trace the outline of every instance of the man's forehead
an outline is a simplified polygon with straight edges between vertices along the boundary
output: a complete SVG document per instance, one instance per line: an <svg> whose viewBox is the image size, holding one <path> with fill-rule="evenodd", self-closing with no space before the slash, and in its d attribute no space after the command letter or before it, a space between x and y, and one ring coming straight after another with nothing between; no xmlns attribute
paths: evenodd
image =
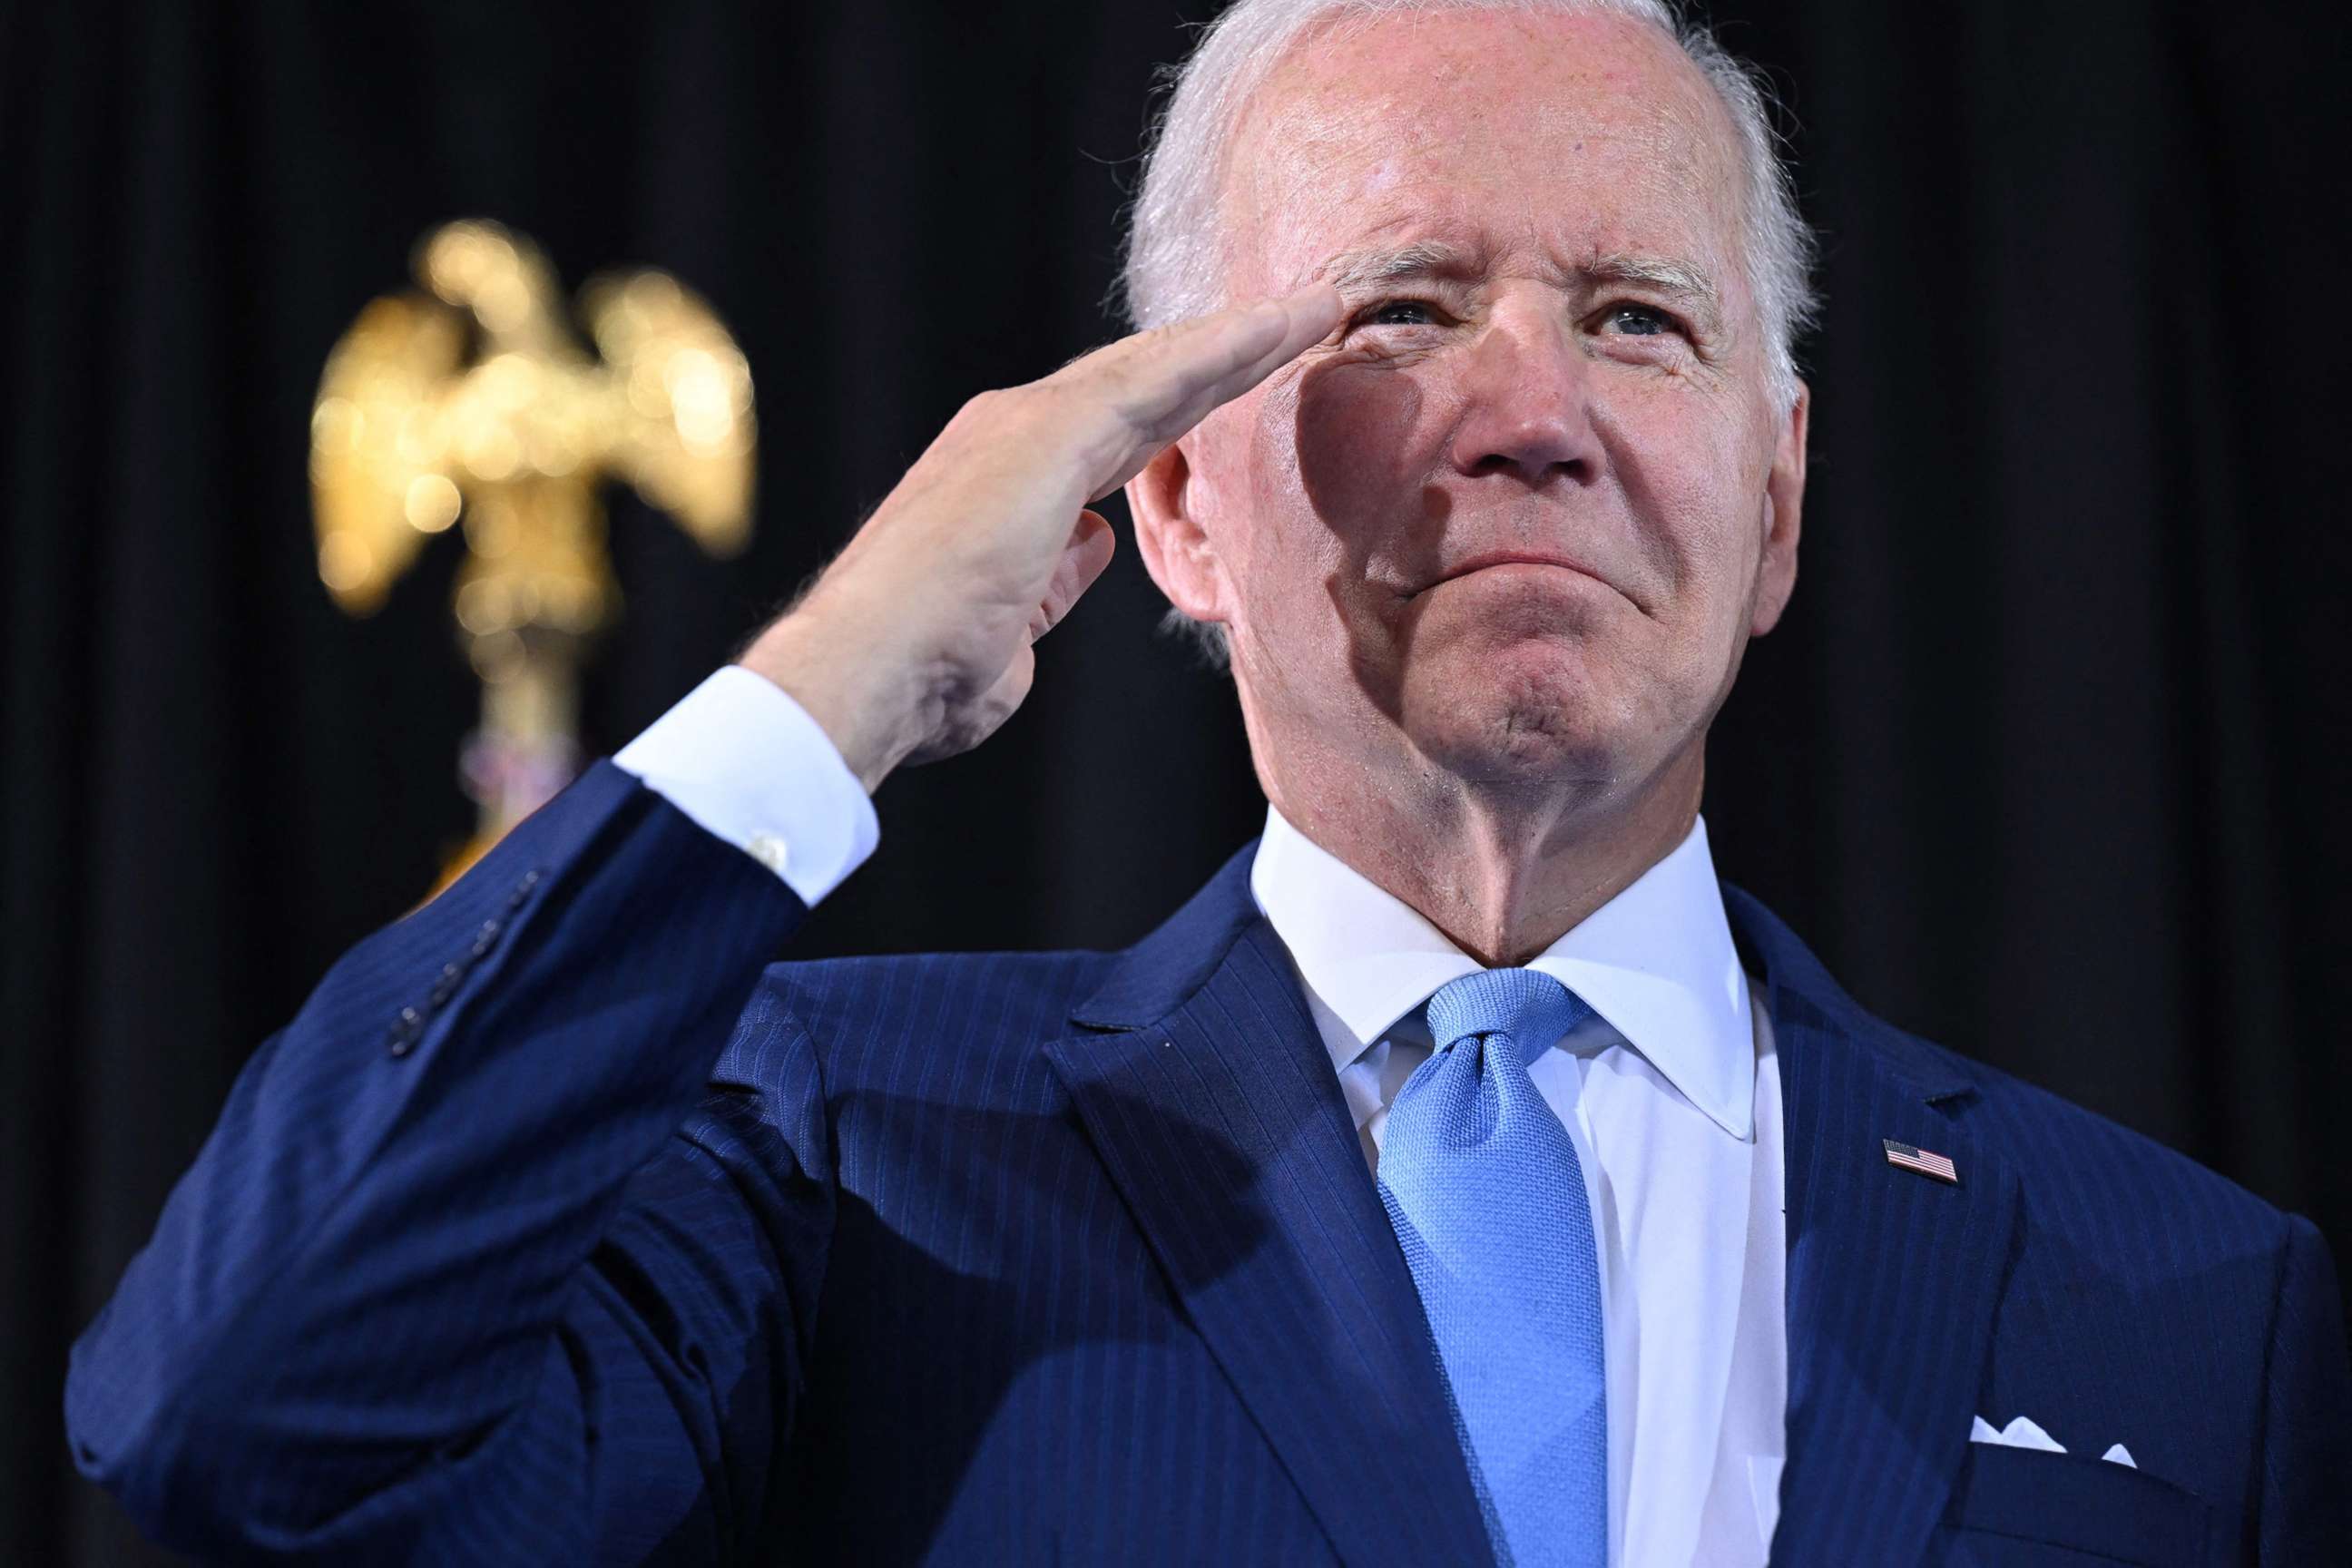
<svg viewBox="0 0 2352 1568"><path fill-rule="evenodd" d="M1726 216L1679 182L1665 178L1626 181L1597 192L1589 179L1570 177L1518 189L1499 200L1495 192L1411 177L1339 186L1315 199L1264 204L1255 216L1234 215L1235 258L1264 276L1234 279L1255 291L1284 291L1318 281L1332 282L1346 295L1407 279L1482 281L1501 272L1557 279L1647 281L1721 305L1720 283L1736 285L1736 240Z"/></svg>
<svg viewBox="0 0 2352 1568"><path fill-rule="evenodd" d="M1331 251L1366 247L1386 230L1418 222L1502 217L1554 230L1547 239L1575 247L1710 248L1737 206L1733 128L1707 84L1673 42L1640 23L1615 16L1540 16L1507 12L1405 14L1308 34L1269 72L1237 126L1225 183L1228 218L1246 251ZM1643 232L1566 233L1587 219Z"/></svg>
<svg viewBox="0 0 2352 1568"><path fill-rule="evenodd" d="M1675 42L1647 23L1622 16L1498 8L1339 16L1308 25L1252 90L1236 132L1244 143L1255 131L1277 130L1276 146L1310 154L1358 150L1384 142L1450 141L1484 132L1547 137L1602 132L1646 137L1662 152L1679 142L1691 153L1713 152L1731 128L1713 89Z"/></svg>

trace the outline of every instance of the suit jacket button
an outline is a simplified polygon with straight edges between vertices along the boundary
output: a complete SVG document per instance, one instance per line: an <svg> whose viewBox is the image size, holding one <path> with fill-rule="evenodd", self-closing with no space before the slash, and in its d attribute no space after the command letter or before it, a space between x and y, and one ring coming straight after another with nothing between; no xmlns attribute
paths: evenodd
<svg viewBox="0 0 2352 1568"><path fill-rule="evenodd" d="M422 1016L415 1007L404 1006L401 1011L398 1020L393 1025L387 1037L387 1046L391 1055L396 1058L404 1056L415 1046L421 1033Z"/></svg>

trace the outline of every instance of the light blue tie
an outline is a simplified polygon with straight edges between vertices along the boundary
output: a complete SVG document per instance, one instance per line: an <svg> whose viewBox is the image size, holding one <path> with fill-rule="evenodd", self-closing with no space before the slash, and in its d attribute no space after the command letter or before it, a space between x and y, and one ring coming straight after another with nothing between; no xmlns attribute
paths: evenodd
<svg viewBox="0 0 2352 1568"><path fill-rule="evenodd" d="M1555 978L1527 968L1484 971L1441 986L1426 1005L1435 1052L1411 1075L1391 1107L1378 1161L1379 1187L1416 1284L1452 1393L1456 1428L1500 1563L1518 1568L1605 1568L1608 1532L1607 1438L1602 1315L1593 1226L1578 1156L1567 1131L1532 1083L1527 1065L1591 1010Z"/></svg>

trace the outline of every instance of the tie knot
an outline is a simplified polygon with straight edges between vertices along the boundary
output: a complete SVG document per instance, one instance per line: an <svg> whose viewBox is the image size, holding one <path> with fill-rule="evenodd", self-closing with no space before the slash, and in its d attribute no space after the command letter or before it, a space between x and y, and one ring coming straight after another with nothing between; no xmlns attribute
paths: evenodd
<svg viewBox="0 0 2352 1568"><path fill-rule="evenodd" d="M1434 1047L1441 1051L1467 1037L1503 1034L1510 1038L1526 1064L1551 1047L1590 1010L1585 1004L1555 977L1523 966L1480 971L1441 986L1427 1003L1427 1016Z"/></svg>

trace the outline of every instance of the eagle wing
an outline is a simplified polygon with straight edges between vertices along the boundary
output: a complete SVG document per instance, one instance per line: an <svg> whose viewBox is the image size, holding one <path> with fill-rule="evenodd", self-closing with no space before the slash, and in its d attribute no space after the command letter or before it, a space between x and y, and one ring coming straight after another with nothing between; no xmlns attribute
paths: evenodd
<svg viewBox="0 0 2352 1568"><path fill-rule="evenodd" d="M581 292L582 310L609 374L609 462L647 501L672 513L706 551L724 556L740 550L750 531L756 431L750 367L734 340L706 303L667 274L644 271L591 280Z"/></svg>
<svg viewBox="0 0 2352 1568"><path fill-rule="evenodd" d="M465 326L454 310L419 295L381 297L367 306L329 353L313 414L310 468L320 576L339 605L351 615L373 614L427 538L455 521L459 504L445 432L444 403L457 376L466 345Z"/></svg>

